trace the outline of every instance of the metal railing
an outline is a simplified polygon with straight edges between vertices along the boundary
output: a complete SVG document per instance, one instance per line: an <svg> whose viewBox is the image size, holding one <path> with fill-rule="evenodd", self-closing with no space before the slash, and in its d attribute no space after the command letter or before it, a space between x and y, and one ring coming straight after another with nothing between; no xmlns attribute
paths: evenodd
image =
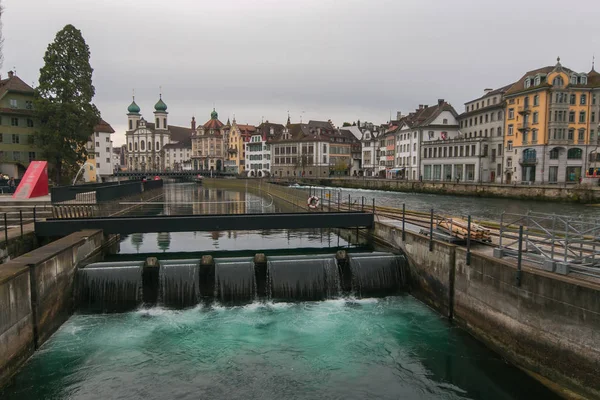
<svg viewBox="0 0 600 400"><path fill-rule="evenodd" d="M500 221L498 247L495 252L496 257L508 257L519 258L548 271L566 275L572 272L595 277L600 277L600 217L573 217L541 213L529 212L525 214L518 214L502 213Z"/></svg>

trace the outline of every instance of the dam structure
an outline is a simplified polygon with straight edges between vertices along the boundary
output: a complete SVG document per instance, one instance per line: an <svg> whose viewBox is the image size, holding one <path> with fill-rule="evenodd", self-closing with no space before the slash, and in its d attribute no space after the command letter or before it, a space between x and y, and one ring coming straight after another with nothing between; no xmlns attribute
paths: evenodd
<svg viewBox="0 0 600 400"><path fill-rule="evenodd" d="M202 182L160 185L161 195L114 200L107 204L60 204L60 213L35 223L37 235L50 243L0 265L0 399L73 398L204 398L208 399L353 398L450 398L478 399L594 397L599 393L594 373L599 358L595 332L598 326L597 288L592 280L578 280L574 269L567 276L523 263L518 270L511 259L499 259L481 247L448 242L390 217L391 211L376 204L376 196L333 197L322 188L292 188L257 180L228 179L221 177ZM320 197L316 206L309 198ZM578 326L577 336L569 329Z"/></svg>

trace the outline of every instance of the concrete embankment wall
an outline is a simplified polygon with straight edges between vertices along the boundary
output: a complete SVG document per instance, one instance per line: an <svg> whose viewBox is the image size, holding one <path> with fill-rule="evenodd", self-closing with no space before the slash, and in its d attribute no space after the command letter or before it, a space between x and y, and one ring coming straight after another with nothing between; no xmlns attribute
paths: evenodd
<svg viewBox="0 0 600 400"><path fill-rule="evenodd" d="M77 267L82 261L100 253L105 242L102 231L82 231L63 238L8 262L0 266L0 387L6 384L10 378L31 355L40 346L66 321L72 312L73 284Z"/></svg>
<svg viewBox="0 0 600 400"><path fill-rule="evenodd" d="M279 200L286 202L296 211L302 210L307 211L307 192L303 190L291 188L286 186L272 184L260 179L209 179L205 178L203 184L208 187L217 187L223 189L246 190L252 193L263 194L268 194Z"/></svg>
<svg viewBox="0 0 600 400"><path fill-rule="evenodd" d="M477 197L496 197L522 199L584 203L600 203L600 187L573 184L568 186L548 185L543 186L487 184L440 182L412 182L399 180L383 179L342 178L320 179L311 179L303 178L298 180L309 184L336 187L380 190L451 195L461 195Z"/></svg>
<svg viewBox="0 0 600 400"><path fill-rule="evenodd" d="M8 261L26 253L38 247L39 241L33 231L24 232L22 239L20 234L8 236L10 237L7 243L4 239L0 245L0 264L6 263Z"/></svg>
<svg viewBox="0 0 600 400"><path fill-rule="evenodd" d="M600 398L600 381L597 376L600 371L600 286L582 281L541 271L534 268L523 267L521 285L516 284L516 264L472 252L470 265L466 265L466 249L448 243L433 241L433 251L429 250L429 238L408 231L404 242L400 230L383 223L376 223L374 236L385 243L403 249L409 261L410 269L410 286L414 296L450 318L511 362L531 372L543 381L569 397L576 393L585 397Z"/></svg>

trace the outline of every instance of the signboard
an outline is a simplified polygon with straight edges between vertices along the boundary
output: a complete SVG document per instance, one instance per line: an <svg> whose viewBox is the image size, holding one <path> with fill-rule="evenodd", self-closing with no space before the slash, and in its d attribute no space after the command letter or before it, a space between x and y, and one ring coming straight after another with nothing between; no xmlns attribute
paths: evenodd
<svg viewBox="0 0 600 400"><path fill-rule="evenodd" d="M13 195L13 199L26 199L48 195L49 194L48 183L48 178L47 161L32 161L26 171L16 191Z"/></svg>

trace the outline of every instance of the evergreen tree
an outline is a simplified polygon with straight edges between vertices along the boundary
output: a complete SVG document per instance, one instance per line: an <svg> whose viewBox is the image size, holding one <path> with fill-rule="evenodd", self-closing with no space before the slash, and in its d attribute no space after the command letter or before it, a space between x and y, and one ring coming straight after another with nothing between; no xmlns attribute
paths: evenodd
<svg viewBox="0 0 600 400"><path fill-rule="evenodd" d="M55 175L56 183L68 179L67 173L71 173L87 159L85 144L93 134L93 130L100 118L100 113L91 102L96 90L92 83L92 69L89 62L90 56L89 48L78 29L71 25L66 25L56 36L54 41L48 47L44 57L45 64L40 71L39 85L36 89L34 104L40 121L40 129L36 136L37 145L42 151L42 156L50 163Z"/></svg>

